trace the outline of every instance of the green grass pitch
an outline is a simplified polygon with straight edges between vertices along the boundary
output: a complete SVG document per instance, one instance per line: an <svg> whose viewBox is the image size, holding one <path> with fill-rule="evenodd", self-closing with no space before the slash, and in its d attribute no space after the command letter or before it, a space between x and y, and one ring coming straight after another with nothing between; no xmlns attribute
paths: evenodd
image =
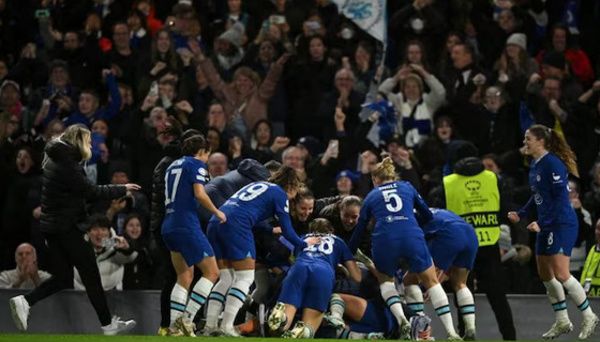
<svg viewBox="0 0 600 342"><path fill-rule="evenodd" d="M177 342L197 341L202 342L248 342L279 341L282 339L268 338L245 338L241 339L235 338L216 337L212 338L204 337L191 338L181 337L174 338L170 337L148 336L144 335L130 336L114 336L92 335L56 335L34 334L0 334L0 342L170 342L168 341ZM316 342L334 341L335 340L316 339L312 340ZM491 341L481 341L484 342L493 342Z"/></svg>

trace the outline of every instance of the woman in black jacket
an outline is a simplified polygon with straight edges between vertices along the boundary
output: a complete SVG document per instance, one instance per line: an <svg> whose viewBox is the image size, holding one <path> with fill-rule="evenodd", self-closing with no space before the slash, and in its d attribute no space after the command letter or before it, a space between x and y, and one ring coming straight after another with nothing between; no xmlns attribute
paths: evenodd
<svg viewBox="0 0 600 342"><path fill-rule="evenodd" d="M77 268L85 287L89 298L97 313L105 335L112 335L129 330L135 326L135 321L121 321L116 317L111 318L101 281L93 250L83 237L86 230L85 222L87 218L86 201L116 199L125 196L128 191L141 189L137 184L95 186L86 177L82 162L89 160L91 156L91 133L84 125L73 125L66 129L64 133L46 145L43 166L43 186L41 204L40 228L46 239L52 266L52 277L41 284L29 293L11 298L10 305L14 321L18 328L23 331L27 329L30 306L51 295L73 285L73 266Z"/></svg>

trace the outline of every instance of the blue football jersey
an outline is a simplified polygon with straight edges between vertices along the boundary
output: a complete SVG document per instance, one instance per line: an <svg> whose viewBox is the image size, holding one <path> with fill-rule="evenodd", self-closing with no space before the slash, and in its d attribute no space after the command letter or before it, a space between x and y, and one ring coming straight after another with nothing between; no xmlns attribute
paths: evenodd
<svg viewBox="0 0 600 342"><path fill-rule="evenodd" d="M319 237L322 241L318 244L306 247L298 251L296 255L296 262L321 262L329 264L334 270L337 263L343 263L350 260L353 260L353 256L345 242L340 238L332 234L308 234L302 236L301 240L311 237Z"/></svg>
<svg viewBox="0 0 600 342"><path fill-rule="evenodd" d="M424 222L431 220L431 214L428 207L410 183L402 181L396 181L383 184L373 189L366 197L361 208L359 220L349 244L352 251L357 247L369 221L374 217L375 225L373 232L373 240L387 236L400 236L404 237L417 236L424 236L416 220L412 209L416 208Z"/></svg>
<svg viewBox="0 0 600 342"><path fill-rule="evenodd" d="M533 195L525 206L519 212L519 216L523 217L532 209L534 204L537 211L537 220L539 227L543 230L557 228L578 228L578 220L576 214L571 205L569 200L568 173L566 166L556 155L549 153L540 158L537 162L533 160L530 167L529 178L529 183Z"/></svg>
<svg viewBox="0 0 600 342"><path fill-rule="evenodd" d="M425 234L425 235L444 234L452 234L454 230L455 225L465 225L470 226L467 222L459 216L447 210L435 208L430 208L432 215L432 220L426 223L421 226ZM474 229L471 226L470 229Z"/></svg>
<svg viewBox="0 0 600 342"><path fill-rule="evenodd" d="M227 226L231 229L247 229L251 230L259 222L275 216L280 223L283 235L296 247L305 246L305 244L294 231L289 214L289 204L286 192L279 186L275 184L263 181L248 184L233 195L219 208L227 217ZM218 220L213 215L211 221Z"/></svg>
<svg viewBox="0 0 600 342"><path fill-rule="evenodd" d="M167 169L165 176L165 217L162 228L162 233L177 231L194 232L201 229L197 213L199 203L194 195L194 184L198 183L204 185L208 180L208 174L205 163L192 157L186 156L173 162Z"/></svg>

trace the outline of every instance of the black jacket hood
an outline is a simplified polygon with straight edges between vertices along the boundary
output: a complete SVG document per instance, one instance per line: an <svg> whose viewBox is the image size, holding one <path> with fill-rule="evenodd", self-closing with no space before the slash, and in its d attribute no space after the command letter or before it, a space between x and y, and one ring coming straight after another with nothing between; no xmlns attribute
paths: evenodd
<svg viewBox="0 0 600 342"><path fill-rule="evenodd" d="M55 161L70 161L78 163L82 160L82 156L78 148L69 143L56 139L49 142L46 146L44 150L48 157Z"/></svg>
<svg viewBox="0 0 600 342"><path fill-rule="evenodd" d="M257 161L253 159L243 159L240 163L237 170L241 175L246 177L254 181L262 181L266 180L270 177L270 173L267 168Z"/></svg>
<svg viewBox="0 0 600 342"><path fill-rule="evenodd" d="M467 176L473 176L478 174L485 170L482 161L477 157L467 157L459 160L455 163L454 168L454 172L460 175Z"/></svg>

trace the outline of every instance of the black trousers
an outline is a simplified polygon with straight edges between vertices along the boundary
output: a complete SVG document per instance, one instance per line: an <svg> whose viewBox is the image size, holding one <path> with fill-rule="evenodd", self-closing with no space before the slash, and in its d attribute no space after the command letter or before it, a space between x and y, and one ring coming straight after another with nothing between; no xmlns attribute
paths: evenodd
<svg viewBox="0 0 600 342"><path fill-rule="evenodd" d="M516 333L513 321L512 314L506 295L507 292L506 281L501 263L499 248L497 244L496 245L479 247L473 270L470 274L468 284L470 289L474 294L473 277L477 282L478 291L485 293L493 311L501 333L504 340L516 340ZM464 326L461 315L459 315L459 328L461 335L464 334Z"/></svg>
<svg viewBox="0 0 600 342"><path fill-rule="evenodd" d="M68 232L54 235L44 234L48 245L48 254L50 258L51 271L52 277L42 283L25 296L30 305L32 306L39 301L61 290L73 287L74 274L73 267L77 268L82 281L86 289L87 295L97 314L102 326L111 324L111 318L100 276L94 252L91 245L83 239L84 232L79 231L76 227L72 227Z"/></svg>
<svg viewBox="0 0 600 342"><path fill-rule="evenodd" d="M170 299L171 293L177 281L177 275L173 266L170 251L166 247L162 241L162 238L159 234L159 244L163 261L162 274L164 281L160 296L160 302L161 320L160 327L167 328L170 326Z"/></svg>

